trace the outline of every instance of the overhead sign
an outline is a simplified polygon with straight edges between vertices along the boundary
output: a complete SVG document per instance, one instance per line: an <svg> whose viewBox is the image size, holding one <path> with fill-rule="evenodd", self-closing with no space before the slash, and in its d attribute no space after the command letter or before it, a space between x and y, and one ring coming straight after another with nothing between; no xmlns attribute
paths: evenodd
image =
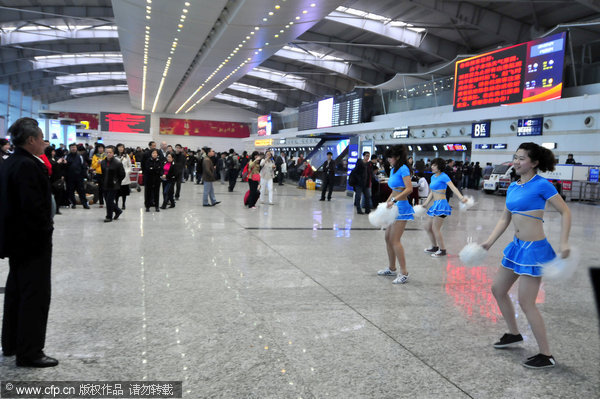
<svg viewBox="0 0 600 399"><path fill-rule="evenodd" d="M474 138L490 137L491 123L490 119L487 121L477 122L472 124L472 128L471 137Z"/></svg>
<svg viewBox="0 0 600 399"><path fill-rule="evenodd" d="M259 115L257 124L258 132L257 130L258 136L267 136L271 135L272 125L271 118L271 114L267 115L260 116Z"/></svg>
<svg viewBox="0 0 600 399"><path fill-rule="evenodd" d="M518 119L517 136L527 136L542 135L543 127L543 118Z"/></svg>
<svg viewBox="0 0 600 399"><path fill-rule="evenodd" d="M409 128L402 128L398 129L395 129L392 133L391 138L393 139L397 139L408 138L409 136L410 131Z"/></svg>
<svg viewBox="0 0 600 399"><path fill-rule="evenodd" d="M151 118L149 114L112 113L106 112L101 112L100 121L101 131L109 132L132 133L150 133L150 120Z"/></svg>
<svg viewBox="0 0 600 399"><path fill-rule="evenodd" d="M257 139L259 140L255 140L254 143L255 147L259 147L270 146L273 144L273 139Z"/></svg>

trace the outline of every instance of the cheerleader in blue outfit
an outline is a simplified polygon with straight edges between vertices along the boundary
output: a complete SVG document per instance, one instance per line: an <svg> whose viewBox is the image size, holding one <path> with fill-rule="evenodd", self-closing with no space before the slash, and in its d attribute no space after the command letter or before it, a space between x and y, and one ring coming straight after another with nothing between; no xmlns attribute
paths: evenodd
<svg viewBox="0 0 600 399"><path fill-rule="evenodd" d="M431 161L431 168L433 173L430 184L430 192L427 198L423 204L425 207L433 198L434 202L427 213L431 218L428 222L425 228L433 247L424 249L424 253L430 253L432 257L439 257L446 256L446 250L441 231L442 226L445 218L451 214L451 208L446 198L446 188L449 187L464 204L467 200L454 185L448 175L442 171L446 168L446 162L441 158L436 158Z"/></svg>
<svg viewBox="0 0 600 399"><path fill-rule="evenodd" d="M408 220L414 220L414 211L411 205L408 203L407 198L412 192L412 185L410 177L410 170L407 164L407 153L405 145L396 145L386 151L386 157L391 166L390 176L388 181L388 185L392 191L387 201L387 207L397 206L399 211L399 215L394 223L386 229L385 238L389 264L389 268L378 271L378 275L383 276L397 276L392 283L397 284L405 284L408 280L408 274L404 252L401 240L406 224ZM397 275L396 264L396 258L400 266L401 274Z"/></svg>
<svg viewBox="0 0 600 399"><path fill-rule="evenodd" d="M556 160L551 151L534 143L522 143L514 156L513 165L520 179L509 186L506 199L506 207L498 223L489 237L481 246L487 251L506 229L512 220L515 228L514 240L505 249L501 267L493 282L492 291L508 327L509 332L505 334L493 345L497 349L503 349L520 343L524 340L518 329L513 305L508 293L513 284L519 279L518 298L521 307L526 316L538 344L540 353L527 359L523 364L525 367L538 369L554 367L555 361L550 351L544 322L535 302L541 282L542 265L557 256L546 239L543 228L543 215L547 201L561 214L562 223L561 227L560 256L565 259L571 253L568 241L571 224L571 214L569 208L551 183L537 174L538 171L553 171Z"/></svg>

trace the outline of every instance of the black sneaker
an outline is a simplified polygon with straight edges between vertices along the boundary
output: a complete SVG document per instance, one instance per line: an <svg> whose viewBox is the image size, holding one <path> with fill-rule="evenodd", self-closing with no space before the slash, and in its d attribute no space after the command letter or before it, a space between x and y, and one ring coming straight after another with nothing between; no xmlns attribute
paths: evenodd
<svg viewBox="0 0 600 399"><path fill-rule="evenodd" d="M528 358L528 360L522 364L527 368L536 369L551 368L556 365L555 359L551 356L544 355L540 353L532 357Z"/></svg>
<svg viewBox="0 0 600 399"><path fill-rule="evenodd" d="M438 251L439 249L440 248L436 246L432 246L434 247L424 249L424 252L427 253L433 254L434 253Z"/></svg>
<svg viewBox="0 0 600 399"><path fill-rule="evenodd" d="M507 348L523 341L523 338L521 334L516 334L516 335L505 333L498 342L494 343L494 348L499 349Z"/></svg>

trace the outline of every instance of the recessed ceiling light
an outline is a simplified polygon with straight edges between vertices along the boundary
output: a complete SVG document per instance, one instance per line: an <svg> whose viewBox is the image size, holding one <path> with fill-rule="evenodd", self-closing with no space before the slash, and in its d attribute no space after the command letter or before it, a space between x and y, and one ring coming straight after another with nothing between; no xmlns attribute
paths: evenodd
<svg viewBox="0 0 600 399"><path fill-rule="evenodd" d="M265 46L268 46L270 44L267 42L266 41Z"/></svg>
<svg viewBox="0 0 600 399"><path fill-rule="evenodd" d="M179 24L178 27L181 28L184 26L181 24Z"/></svg>
<svg viewBox="0 0 600 399"><path fill-rule="evenodd" d="M275 14L273 12L269 12L269 13L267 14L271 16Z"/></svg>
<svg viewBox="0 0 600 399"><path fill-rule="evenodd" d="M262 19L264 22L268 21L268 19L266 17Z"/></svg>
<svg viewBox="0 0 600 399"><path fill-rule="evenodd" d="M151 19L150 15L148 15L147 14L146 19Z"/></svg>
<svg viewBox="0 0 600 399"><path fill-rule="evenodd" d="M298 20L300 19L300 16L296 16L295 19Z"/></svg>
<svg viewBox="0 0 600 399"><path fill-rule="evenodd" d="M190 6L190 2L185 2L185 4L184 2L185 6Z"/></svg>
<svg viewBox="0 0 600 399"><path fill-rule="evenodd" d="M246 39L250 39L250 36L246 36Z"/></svg>
<svg viewBox="0 0 600 399"><path fill-rule="evenodd" d="M186 13L189 11L186 9L181 10L185 13Z"/></svg>
<svg viewBox="0 0 600 399"><path fill-rule="evenodd" d="M287 30L290 26L291 25L286 25L285 27Z"/></svg>
<svg viewBox="0 0 600 399"><path fill-rule="evenodd" d="M284 30L280 30L280 33L284 33Z"/></svg>
<svg viewBox="0 0 600 399"><path fill-rule="evenodd" d="M307 14L308 11L307 10L303 10L302 12L303 14Z"/></svg>
<svg viewBox="0 0 600 399"><path fill-rule="evenodd" d="M258 30L261 28L257 26L253 28L255 29L254 30L258 31Z"/></svg>
<svg viewBox="0 0 600 399"><path fill-rule="evenodd" d="M277 34L275 34L274 37L277 38L280 36Z"/></svg>
<svg viewBox="0 0 600 399"><path fill-rule="evenodd" d="M315 3L311 3L310 5L311 7L315 7L317 5Z"/></svg>
<svg viewBox="0 0 600 399"><path fill-rule="evenodd" d="M280 9L280 5L275 5L275 9Z"/></svg>

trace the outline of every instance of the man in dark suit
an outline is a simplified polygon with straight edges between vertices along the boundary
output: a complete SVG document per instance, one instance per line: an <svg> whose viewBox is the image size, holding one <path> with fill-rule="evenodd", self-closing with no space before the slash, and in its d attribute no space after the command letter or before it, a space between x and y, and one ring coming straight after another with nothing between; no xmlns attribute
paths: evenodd
<svg viewBox="0 0 600 399"><path fill-rule="evenodd" d="M57 360L46 356L43 351L44 347L51 291L51 266L53 223L52 217L51 190L46 167L39 157L44 151L45 146L43 134L36 120L29 118L20 118L8 129L16 149L12 156L5 161L0 171L0 258L9 257L9 272L6 284L2 331L2 344L4 356L16 355L16 365L23 367L52 367L58 364Z"/></svg>
<svg viewBox="0 0 600 399"><path fill-rule="evenodd" d="M327 152L327 159L323 165L322 190L320 201L325 201L326 190L327 192L327 200L329 201L331 200L334 182L336 165L334 160L332 159L333 153L331 152Z"/></svg>
<svg viewBox="0 0 600 399"><path fill-rule="evenodd" d="M175 153L173 154L175 171L176 185L175 196L175 200L179 200L180 196L182 179L183 179L183 175L186 164L186 158L183 152L183 148L180 144L176 144L175 149Z"/></svg>
<svg viewBox="0 0 600 399"><path fill-rule="evenodd" d="M76 190L80 198L81 203L85 209L89 209L85 193L84 179L87 175L87 164L81 152L79 152L76 144L72 143L69 147L69 153L66 157L66 180L67 196L71 203L72 208L76 208L76 202L74 194Z"/></svg>

